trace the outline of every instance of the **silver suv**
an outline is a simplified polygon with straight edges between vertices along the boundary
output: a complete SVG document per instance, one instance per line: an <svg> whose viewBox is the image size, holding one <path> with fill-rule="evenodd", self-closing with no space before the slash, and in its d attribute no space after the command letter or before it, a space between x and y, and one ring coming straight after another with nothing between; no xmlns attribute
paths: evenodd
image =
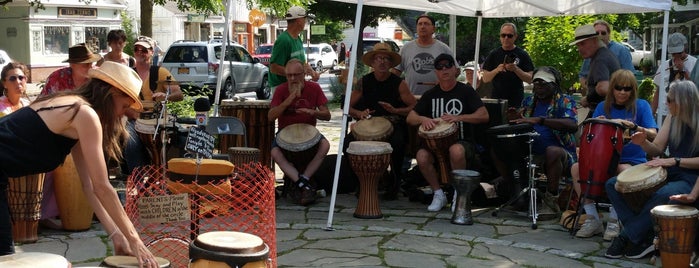
<svg viewBox="0 0 699 268"><path fill-rule="evenodd" d="M226 49L226 55L224 65L219 67L222 42L198 42L186 41L177 41L170 46L164 58L161 66L168 69L183 88L200 89L206 87L215 90L219 68L223 68L223 82L220 99L229 99L234 97L236 93L249 92L255 91L258 99L268 99L270 95L270 89L267 82L268 68L259 62L259 59L253 58L243 46L232 42ZM210 96L211 103L214 103L214 96Z"/></svg>

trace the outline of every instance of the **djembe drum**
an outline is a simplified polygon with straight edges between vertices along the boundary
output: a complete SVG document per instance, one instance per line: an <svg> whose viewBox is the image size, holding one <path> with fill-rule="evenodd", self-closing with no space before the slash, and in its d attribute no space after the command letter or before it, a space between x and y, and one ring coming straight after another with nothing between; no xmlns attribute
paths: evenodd
<svg viewBox="0 0 699 268"><path fill-rule="evenodd" d="M137 119L134 127L140 139L147 151L151 160L152 164L159 167L163 163L162 156L162 149L163 145L160 133L156 133L156 128L158 119ZM161 123L159 131L163 129L165 120L161 120Z"/></svg>
<svg viewBox="0 0 699 268"><path fill-rule="evenodd" d="M66 258L60 255L40 252L21 252L8 255L0 256L0 267L25 268L47 267L56 268L71 268L71 263Z"/></svg>
<svg viewBox="0 0 699 268"><path fill-rule="evenodd" d="M656 224L656 230L659 240L658 250L659 249L663 267L689 267L691 257L694 251L694 244L697 227L699 227L699 210L691 206L679 205L659 205L650 210L653 216Z"/></svg>
<svg viewBox="0 0 699 268"><path fill-rule="evenodd" d="M82 184L73 159L71 154L69 154L62 165L55 169L53 173L54 183L54 189L63 229L71 231L83 231L89 229L91 225L94 212L83 191Z"/></svg>
<svg viewBox="0 0 699 268"><path fill-rule="evenodd" d="M453 123L450 123L440 119L434 128L430 130L425 130L421 125L418 131L418 135L423 138L428 149L434 153L438 162L440 169L440 184L447 184L449 180L449 176L450 164L448 154L449 156L449 147L453 144L457 142L458 138L457 125Z"/></svg>
<svg viewBox="0 0 699 268"><path fill-rule="evenodd" d="M261 238L255 235L241 232L227 231L215 231L201 234L190 244L189 253L189 257L191 262L189 267L194 268L230 268L234 267L257 268L266 268L270 262L269 255L270 248Z"/></svg>
<svg viewBox="0 0 699 268"><path fill-rule="evenodd" d="M393 132L393 126L389 120L383 117L377 117L379 116L366 119L360 120L353 125L351 133L357 141L388 141L389 137Z"/></svg>
<svg viewBox="0 0 699 268"><path fill-rule="evenodd" d="M248 164L252 162L256 163L261 161L261 153L258 148L244 147L230 147L228 150L230 161L236 167L236 171L239 172L241 171L240 168L243 164Z"/></svg>
<svg viewBox="0 0 699 268"><path fill-rule="evenodd" d="M299 172L303 172L303 171L316 154L319 146L319 141L321 140L322 136L318 130L313 126L308 124L293 124L283 128L277 135L276 141L284 156Z"/></svg>
<svg viewBox="0 0 699 268"><path fill-rule="evenodd" d="M109 256L104 259L100 265L101 267L120 268L138 268L139 266L137 257L131 256ZM170 268L170 262L166 259L160 257L156 257L156 260L160 268Z"/></svg>
<svg viewBox="0 0 699 268"><path fill-rule="evenodd" d="M24 243L32 243L38 241L38 224L41 214L41 206L42 192L45 174L41 173L27 176L8 179L8 188L7 192L8 200L8 204L12 221L12 228L13 238L15 242Z"/></svg>
<svg viewBox="0 0 699 268"><path fill-rule="evenodd" d="M234 165L229 161L217 159L202 159L198 165L196 159L184 158L174 158L167 161L168 168L166 174L166 187L172 194L188 193L192 202L192 217L197 221L200 214L213 213L219 211L224 214L228 211L229 207L225 204L220 204L206 199L206 195L229 195L232 189L231 182L232 174L234 170Z"/></svg>
<svg viewBox="0 0 699 268"><path fill-rule="evenodd" d="M644 164L640 164L631 167L625 170L618 175L615 187L616 189L622 196L631 209L635 212L639 212L643 207L645 203L651 196L654 193L666 183L666 179L667 173L665 169L661 167L652 167Z"/></svg>
<svg viewBox="0 0 699 268"><path fill-rule="evenodd" d="M606 196L604 192L604 185L607 180L616 174L618 164L621 154L623 146L623 134L625 129L623 125L611 120L592 118L583 121L583 131L580 138L579 167L581 195L591 199L596 199Z"/></svg>
<svg viewBox="0 0 699 268"><path fill-rule="evenodd" d="M354 141L349 144L347 151L352 169L356 173L359 180L360 188L358 203L354 213L354 217L366 219L374 219L383 217L379 204L378 192L377 191L379 179L389 165L392 148L389 143L385 142L371 141Z"/></svg>
<svg viewBox="0 0 699 268"><path fill-rule="evenodd" d="M451 219L451 223L461 225L473 225L473 220L471 210L471 195L476 188L480 186L480 180L481 176L479 172L472 170L452 170L451 183L457 194L457 199L455 204L452 204L455 208Z"/></svg>

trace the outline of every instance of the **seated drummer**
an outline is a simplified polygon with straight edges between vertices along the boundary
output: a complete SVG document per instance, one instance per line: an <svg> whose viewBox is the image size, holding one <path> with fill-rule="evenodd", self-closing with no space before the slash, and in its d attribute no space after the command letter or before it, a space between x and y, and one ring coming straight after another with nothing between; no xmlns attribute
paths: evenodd
<svg viewBox="0 0 699 268"><path fill-rule="evenodd" d="M160 102L164 100L169 86L170 94L167 101L181 101L184 97L179 84L157 83L169 79L175 81L171 74L166 68L155 66L151 66L152 62L154 42L150 37L140 36L134 45L134 57L136 60L136 65L134 68L143 82L140 97L144 104L144 111L138 111L129 108L126 115L129 119L127 125L127 129L130 137L124 149L124 162L126 166L125 174L131 174L134 168L149 164L149 159L144 146L140 139L138 134L135 129L135 120L139 118L141 112L153 112L153 107L146 107L148 102ZM152 71L157 71L157 77L149 77Z"/></svg>
<svg viewBox="0 0 699 268"><path fill-rule="evenodd" d="M349 115L356 119L367 119L372 116L382 116L388 119L393 125L393 132L388 141L393 149L391 156L391 177L393 181L383 196L384 200L395 200L400 187L402 172L402 166L406 147L408 130L405 122L405 118L415 105L416 99L412 94L406 82L388 70L401 62L400 55L392 51L389 45L385 43L377 43L372 50L364 54L362 60L366 65L372 67L373 71L360 79L351 93ZM346 145L354 139L350 134L346 140Z"/></svg>
<svg viewBox="0 0 699 268"><path fill-rule="evenodd" d="M672 200L689 202L696 199L696 190L692 191L699 174L699 137L698 133L699 125L699 94L693 82L685 80L674 82L670 84L666 99L669 115L664 121L655 139L651 143L646 132L637 132L632 135L632 142L640 146L650 157L663 156L667 148L670 157L658 158L648 161L646 165L666 168L667 172L666 184L652 194L636 214L616 189L616 177L611 178L605 185L606 192L615 210L623 228L607 250L605 256L609 258L620 258L624 255L628 258L643 258L655 249L652 243L654 236L653 223L650 210L656 206L666 204Z"/></svg>
<svg viewBox="0 0 699 268"><path fill-rule="evenodd" d="M577 130L577 112L574 99L568 95L562 94L560 89L561 73L553 67L543 66L535 70L533 76L533 95L526 97L522 102L519 112L510 107L508 111L508 122L517 124L526 123L532 124L534 129L539 135L534 137L532 145L533 162L544 168L548 183L547 191L544 196L545 204L555 212L560 210L556 202L558 194L559 182L565 170L569 168L575 160L576 153L574 134ZM491 150L495 165L505 182L516 187L514 193L518 193L517 188L523 186L528 179L528 172L521 176L521 181L515 181L505 164L495 152Z"/></svg>
<svg viewBox="0 0 699 268"><path fill-rule="evenodd" d="M435 71L439 84L424 93L406 119L407 123L414 126L420 126L425 130L432 130L440 118L445 121L458 124L459 141L449 147L449 158L452 169L466 169L467 163L476 152L474 144L466 140L474 137L463 137L465 124L481 124L489 121L489 115L482 101L474 89L469 85L456 81L457 76L460 71L456 66L455 60L451 55L443 53L436 57L434 61ZM416 153L416 158L420 171L434 192L433 200L428 207L428 211L440 211L447 203L447 197L439 185L439 175L435 167L435 156L423 143Z"/></svg>
<svg viewBox="0 0 699 268"><path fill-rule="evenodd" d="M299 59L291 59L286 63L285 70L287 82L279 85L275 90L270 104L271 108L268 114L268 120L273 121L278 119L278 132L288 125L303 123L316 126L317 120L329 121L331 117L327 104L327 100L320 86L316 82L305 81L304 65ZM279 166L286 176L288 176L301 191L300 199L293 201L303 205L311 203L315 200L315 188L311 183L311 179L322 163L330 148L328 140L323 136L316 154L304 170L297 170L284 156L275 139L272 145L271 157Z"/></svg>

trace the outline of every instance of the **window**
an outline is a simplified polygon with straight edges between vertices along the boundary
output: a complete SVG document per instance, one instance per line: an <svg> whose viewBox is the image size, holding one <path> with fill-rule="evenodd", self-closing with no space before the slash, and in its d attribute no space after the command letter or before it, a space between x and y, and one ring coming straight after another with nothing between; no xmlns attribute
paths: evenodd
<svg viewBox="0 0 699 268"><path fill-rule="evenodd" d="M69 44L70 28L65 26L44 26L44 54L67 54L68 52Z"/></svg>
<svg viewBox="0 0 699 268"><path fill-rule="evenodd" d="M109 29L106 27L85 27L85 42L88 47L95 53L107 53L108 51L107 36Z"/></svg>

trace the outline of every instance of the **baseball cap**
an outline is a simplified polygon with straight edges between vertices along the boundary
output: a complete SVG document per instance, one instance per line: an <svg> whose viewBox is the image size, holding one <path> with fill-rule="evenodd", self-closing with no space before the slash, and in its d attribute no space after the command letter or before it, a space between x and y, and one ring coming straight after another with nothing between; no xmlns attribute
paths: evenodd
<svg viewBox="0 0 699 268"><path fill-rule="evenodd" d="M539 68L534 74L532 81L539 79L540 79L546 82L556 82L556 79L554 74L547 68Z"/></svg>
<svg viewBox="0 0 699 268"><path fill-rule="evenodd" d="M449 63L453 66L455 65L455 61L453 57L449 54L445 53L442 53L435 58L433 62L435 68L437 68L437 65L441 62L445 60L449 61Z"/></svg>
<svg viewBox="0 0 699 268"><path fill-rule="evenodd" d="M143 46L144 48L151 49L153 46L153 41L150 37L144 36L139 36L137 40L134 45L134 46L138 45L139 46Z"/></svg>
<svg viewBox="0 0 699 268"><path fill-rule="evenodd" d="M680 53L684 51L685 49L685 45L687 44L687 40L685 36L682 34L677 32L672 34L668 37L668 46L667 51L672 54L675 53Z"/></svg>
<svg viewBox="0 0 699 268"><path fill-rule="evenodd" d="M464 66L464 69L469 70L475 70L475 61L471 61L467 62Z"/></svg>
<svg viewBox="0 0 699 268"><path fill-rule="evenodd" d="M287 12L285 16L285 20L290 20L294 19L307 17L314 18L315 16L311 14L308 14L306 10L303 8L299 6L292 6Z"/></svg>

